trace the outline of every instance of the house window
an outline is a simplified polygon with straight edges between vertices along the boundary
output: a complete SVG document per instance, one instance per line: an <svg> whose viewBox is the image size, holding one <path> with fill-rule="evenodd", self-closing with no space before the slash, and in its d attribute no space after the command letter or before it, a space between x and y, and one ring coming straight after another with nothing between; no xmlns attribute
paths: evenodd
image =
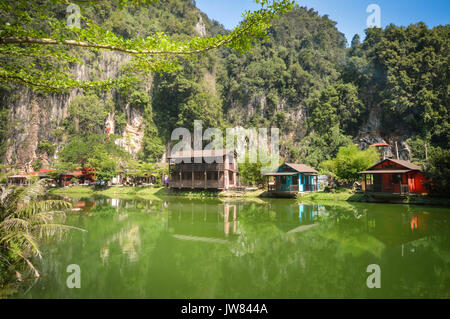
<svg viewBox="0 0 450 319"><path fill-rule="evenodd" d="M298 175L294 175L296 176L293 176L293 185L298 185L298 180L299 182L298 177Z"/></svg>
<svg viewBox="0 0 450 319"><path fill-rule="evenodd" d="M395 174L397 175L392 175L392 183L396 184L400 182L400 175Z"/></svg>
<svg viewBox="0 0 450 319"><path fill-rule="evenodd" d="M218 173L216 172L207 172L207 180L218 180Z"/></svg>
<svg viewBox="0 0 450 319"><path fill-rule="evenodd" d="M182 175L182 179L185 180L191 180L192 178L192 173L190 172L183 172Z"/></svg>
<svg viewBox="0 0 450 319"><path fill-rule="evenodd" d="M204 173L202 172L195 172L194 175L194 179L198 181L199 180L204 180Z"/></svg>
<svg viewBox="0 0 450 319"><path fill-rule="evenodd" d="M229 172L229 183L232 184L233 184L233 173L231 172Z"/></svg>
<svg viewBox="0 0 450 319"><path fill-rule="evenodd" d="M286 184L287 180L286 176L281 176L281 184Z"/></svg>

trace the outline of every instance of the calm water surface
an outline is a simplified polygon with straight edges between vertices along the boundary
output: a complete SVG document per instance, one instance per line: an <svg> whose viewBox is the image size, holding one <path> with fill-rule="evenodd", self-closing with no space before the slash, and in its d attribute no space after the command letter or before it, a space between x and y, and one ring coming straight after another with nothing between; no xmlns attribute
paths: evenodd
<svg viewBox="0 0 450 319"><path fill-rule="evenodd" d="M380 204L355 204L321 205L299 204L292 200L264 200L242 201L198 200L174 198L156 198L152 200L131 199L84 198L73 201L82 210L69 214L65 223L88 230L84 233L75 231L63 240L42 245L44 258L39 265L43 275L28 291L23 290L14 296L18 298L406 298L450 298L450 210L442 208ZM81 289L69 289L66 285L67 276L66 266L77 263L81 269ZM366 270L369 264L378 264L381 268L381 289L368 289L366 283L369 274Z"/></svg>

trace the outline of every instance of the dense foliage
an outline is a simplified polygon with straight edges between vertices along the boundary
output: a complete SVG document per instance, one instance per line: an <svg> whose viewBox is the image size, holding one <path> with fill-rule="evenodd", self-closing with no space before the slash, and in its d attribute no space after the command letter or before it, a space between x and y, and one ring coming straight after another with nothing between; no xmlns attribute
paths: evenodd
<svg viewBox="0 0 450 319"><path fill-rule="evenodd" d="M429 186L434 194L442 196L450 197L449 193L450 181L450 150L437 147L431 150L429 159L427 160L426 167L426 175L430 180L430 184Z"/></svg>
<svg viewBox="0 0 450 319"><path fill-rule="evenodd" d="M24 0L14 1L0 0L0 57L3 61L0 70L0 82L15 82L37 89L49 91L58 91L74 87L95 88L123 87L135 82L152 71L165 72L177 69L179 65L179 57L195 55L224 46L232 48L238 52L247 52L253 43L267 37L267 29L278 15L292 10L293 2L289 0L256 0L261 6L260 10L252 12L245 12L243 22L231 32L210 37L179 37L166 34L149 24L151 20L147 18L154 9L169 8L179 13L180 18L185 11L194 12L195 5L194 1L170 1L169 6L165 1L149 0L129 1L125 0L107 1L75 1L78 13L65 17L68 7L69 2L64 0L42 1L32 1ZM129 60L122 70L124 74L117 78L94 79L83 81L76 79L70 71L73 65L83 63L83 52L89 51L95 54L99 50L117 51L127 55ZM197 18L192 14L181 21L164 21L167 23L174 22L169 31L183 30ZM140 17L147 21L141 24Z"/></svg>
<svg viewBox="0 0 450 319"><path fill-rule="evenodd" d="M75 227L62 225L57 222L59 216L63 216L63 211L71 206L69 203L61 200L43 200L46 180L41 180L28 187L0 189L0 286L8 281L12 275L21 280L27 274L31 272L35 277L39 277L39 272L33 263L32 257L42 257L39 240L60 235L65 231Z"/></svg>
<svg viewBox="0 0 450 319"><path fill-rule="evenodd" d="M370 148L366 150L359 150L357 146L353 145L339 148L336 158L321 163L319 167L324 174L331 174L342 181L352 182L362 180L362 175L358 174L358 172L362 171L374 165L379 158L379 155L375 148Z"/></svg>
<svg viewBox="0 0 450 319"><path fill-rule="evenodd" d="M141 114L145 125L141 151L136 158L142 161L158 162L170 144L170 136L173 129L179 126L193 129L193 120L202 120L203 128L216 127L222 130L230 126L259 127L278 127L281 133L281 156L289 162L301 162L317 167L323 162L335 159L340 148L352 145L361 134L374 133L388 141L399 140L406 141L410 148L413 161L425 164L431 150L437 147L449 149L448 62L449 25L429 28L423 23L402 27L391 25L383 29L376 28L367 29L364 42L358 34L347 48L344 35L337 30L335 22L311 9L297 7L272 22L272 26L262 22L262 28L268 32L268 42L257 42L244 35L243 42L254 46L243 55L239 48L251 48L241 43L196 55L195 59L188 57L176 58L176 64L182 68L168 68L167 72L146 74L143 83L127 82L111 90L81 90L72 103L66 123L53 131L58 138L40 143L39 152L52 156L55 151L47 144L67 142L59 158L74 163L100 162L107 157L115 159L117 168L126 160L106 137L105 122L107 117L113 115L116 134L122 134L130 121L130 109ZM94 6L85 6L83 16L90 18L102 31L85 34L81 31L71 31L70 37L95 37L105 31L115 33L108 41L121 41L120 46L130 49L137 45L147 46L146 42L133 43L131 39L146 39L162 32L171 38L169 46L185 41L194 45L193 39L201 39L199 46L229 33L219 24L200 12L191 0L172 0L142 5L139 9L130 5L119 10L118 2L99 2ZM94 79L101 79L105 71L98 61L101 56L97 50L88 53L78 48L43 46L36 54L49 51L53 54L62 48L70 55L83 58ZM3 120L0 129L0 151L5 149L8 124ZM94 148L84 133L101 136L100 150ZM201 21L205 27L204 37L199 38L196 27ZM7 118L10 111L1 103L0 117ZM289 6L288 2L280 1L281 8L271 10L285 12ZM29 33L36 17L31 17L31 22L22 27ZM94 159L87 151L92 148L100 154ZM104 170L111 173L113 164L109 163ZM10 62L12 58L3 56L4 62ZM156 64L156 60L151 63L153 69L157 69ZM87 152L74 152L79 147ZM153 45L164 45L158 40ZM355 178L344 174L342 178ZM7 96L8 88L1 94ZM257 32L264 37L262 29ZM138 63L139 58L129 63ZM111 134L110 141L117 137ZM64 33L63 40L70 35Z"/></svg>
<svg viewBox="0 0 450 319"><path fill-rule="evenodd" d="M389 26L384 30L375 28L366 30L366 38L363 43L354 42L349 54L349 59L342 77L346 80L355 83L359 88L359 94L362 101L369 109L374 109L381 114L383 132L393 135L407 135L413 133L425 138L429 132L433 144L443 147L448 148L450 141L448 82L450 69L449 64L449 41L450 29L449 25L436 27L430 30L423 22L406 27Z"/></svg>

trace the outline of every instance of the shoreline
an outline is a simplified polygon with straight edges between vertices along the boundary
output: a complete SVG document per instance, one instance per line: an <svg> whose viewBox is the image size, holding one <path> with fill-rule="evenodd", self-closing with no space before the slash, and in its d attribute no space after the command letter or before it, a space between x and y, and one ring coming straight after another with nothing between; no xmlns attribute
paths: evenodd
<svg viewBox="0 0 450 319"><path fill-rule="evenodd" d="M297 196L297 201L302 202L313 202L322 201L329 202L357 202L366 203L395 204L418 205L428 205L435 206L450 207L450 198L433 197L428 195L409 195L403 199L399 198L383 199L376 199L364 193L345 191L325 193L323 192L299 194Z"/></svg>
<svg viewBox="0 0 450 319"><path fill-rule="evenodd" d="M265 190L237 191L231 190L219 192L209 191L189 191L171 190L165 187L146 187L114 186L102 188L96 188L92 186L74 186L65 188L53 188L48 191L49 194L63 196L82 197L83 195L90 196L97 195L110 197L117 196L137 196L141 198L159 196L170 196L192 198L238 198L242 199L249 198L275 198L268 196ZM409 195L404 199L392 199L376 200L363 193L354 192L347 190L326 193L325 192L305 193L299 194L293 199L299 202L345 202L380 203L388 203L414 205L426 205L450 207L450 198L443 198L433 197L426 195Z"/></svg>
<svg viewBox="0 0 450 319"><path fill-rule="evenodd" d="M258 198L265 190L258 190L245 192L229 191L216 192L212 191L187 191L171 190L165 187L147 187L115 186L100 188L96 188L92 186L73 186L65 188L61 187L49 189L47 193L52 195L82 197L83 195L90 196L97 195L110 197L113 196L136 196L143 197L166 196L193 198Z"/></svg>

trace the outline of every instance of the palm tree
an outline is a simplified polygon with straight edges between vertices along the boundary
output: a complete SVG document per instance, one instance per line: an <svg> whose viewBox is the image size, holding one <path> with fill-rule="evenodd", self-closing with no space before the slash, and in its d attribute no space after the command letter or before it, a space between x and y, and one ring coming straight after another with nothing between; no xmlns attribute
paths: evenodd
<svg viewBox="0 0 450 319"><path fill-rule="evenodd" d="M33 256L42 257L38 242L40 239L60 236L68 229L81 229L74 227L67 226L57 223L58 217L64 217L64 211L72 206L70 203L60 200L48 200L43 198L46 182L45 180L40 180L27 187L9 188L1 187L0 192L0 271L4 270L8 274L15 272L18 279L22 278L22 271L28 271L36 277L40 276L38 271L31 261Z"/></svg>

